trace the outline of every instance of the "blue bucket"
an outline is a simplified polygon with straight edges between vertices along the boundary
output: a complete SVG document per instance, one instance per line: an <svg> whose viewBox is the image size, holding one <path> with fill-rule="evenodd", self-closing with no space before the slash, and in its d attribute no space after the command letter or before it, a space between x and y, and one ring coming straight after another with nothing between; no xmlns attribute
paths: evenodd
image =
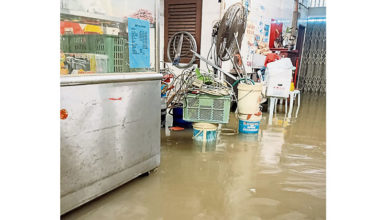
<svg viewBox="0 0 390 220"><path fill-rule="evenodd" d="M257 134L259 132L260 122L261 121L255 121L239 120L239 133L248 134Z"/></svg>
<svg viewBox="0 0 390 220"><path fill-rule="evenodd" d="M206 142L211 142L216 140L217 138L217 126L214 128L213 124L208 124L212 126L207 127L201 126L207 123L194 123L193 126L193 134L194 140L199 141L204 141L204 136L206 136L205 139Z"/></svg>
<svg viewBox="0 0 390 220"><path fill-rule="evenodd" d="M191 128L192 126L192 122L190 122L183 120L183 109L182 107L178 107L173 109L173 126L177 126L185 128Z"/></svg>

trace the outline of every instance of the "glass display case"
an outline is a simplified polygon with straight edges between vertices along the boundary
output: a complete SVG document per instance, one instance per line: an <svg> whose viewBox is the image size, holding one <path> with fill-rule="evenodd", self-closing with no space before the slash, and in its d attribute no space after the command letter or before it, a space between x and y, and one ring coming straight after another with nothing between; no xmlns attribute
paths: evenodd
<svg viewBox="0 0 390 220"><path fill-rule="evenodd" d="M61 34L60 40L61 56L61 75L64 76L84 74L98 74L117 73L140 72L158 72L157 68L158 50L158 18L156 8L156 1L152 0L134 0L130 1L120 0L61 0L60 28Z"/></svg>
<svg viewBox="0 0 390 220"><path fill-rule="evenodd" d="M60 119L61 203L61 214L65 213L159 166L160 162L160 117L161 77L158 66L159 42L158 17L159 1L149 0L61 0L60 46L61 50L60 70L61 94Z"/></svg>

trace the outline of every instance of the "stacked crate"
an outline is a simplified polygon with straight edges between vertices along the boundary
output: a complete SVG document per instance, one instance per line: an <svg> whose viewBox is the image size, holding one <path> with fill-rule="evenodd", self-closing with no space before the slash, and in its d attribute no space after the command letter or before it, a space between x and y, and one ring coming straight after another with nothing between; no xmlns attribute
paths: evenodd
<svg viewBox="0 0 390 220"><path fill-rule="evenodd" d="M112 35L102 35L61 35L61 50L65 53L81 53L100 54L108 56L108 72L129 72L129 59L128 40L124 37Z"/></svg>

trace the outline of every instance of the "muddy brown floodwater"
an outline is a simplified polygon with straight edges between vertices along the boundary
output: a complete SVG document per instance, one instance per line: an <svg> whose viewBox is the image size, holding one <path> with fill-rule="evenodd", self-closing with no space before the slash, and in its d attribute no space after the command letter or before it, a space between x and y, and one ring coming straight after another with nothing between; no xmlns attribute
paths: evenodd
<svg viewBox="0 0 390 220"><path fill-rule="evenodd" d="M170 137L165 137L163 129L161 140L161 166L148 176L138 178L103 196L65 215L61 219L169 219L249 219L273 219L277 220L312 219L326 219L326 106L325 97L310 96L303 94L298 118L284 121L284 107L280 107L272 126L267 126L267 113L263 116L261 131L258 135L243 135L225 136L221 135L216 143L206 145L198 144L192 140L192 129L172 132Z"/></svg>

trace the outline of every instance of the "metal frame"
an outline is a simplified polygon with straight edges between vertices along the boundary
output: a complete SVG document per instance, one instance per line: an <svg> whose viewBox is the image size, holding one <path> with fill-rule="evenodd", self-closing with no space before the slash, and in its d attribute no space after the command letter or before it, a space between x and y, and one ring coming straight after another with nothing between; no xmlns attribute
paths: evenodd
<svg viewBox="0 0 390 220"><path fill-rule="evenodd" d="M203 57L199 54L192 50L190 51L193 52L197 58L198 57L201 60L205 62L218 70L228 76L234 80L237 80L237 78L229 73L227 72L226 72L219 67L213 63L211 62L207 59Z"/></svg>
<svg viewBox="0 0 390 220"><path fill-rule="evenodd" d="M60 82L61 86L65 86L86 85L94 84L111 83L129 82L134 81L141 81L156 80L161 79L161 74L152 72L147 72L149 73L121 73L115 74L99 75L93 74L95 75L85 75L71 76L67 76L61 77L61 78Z"/></svg>

